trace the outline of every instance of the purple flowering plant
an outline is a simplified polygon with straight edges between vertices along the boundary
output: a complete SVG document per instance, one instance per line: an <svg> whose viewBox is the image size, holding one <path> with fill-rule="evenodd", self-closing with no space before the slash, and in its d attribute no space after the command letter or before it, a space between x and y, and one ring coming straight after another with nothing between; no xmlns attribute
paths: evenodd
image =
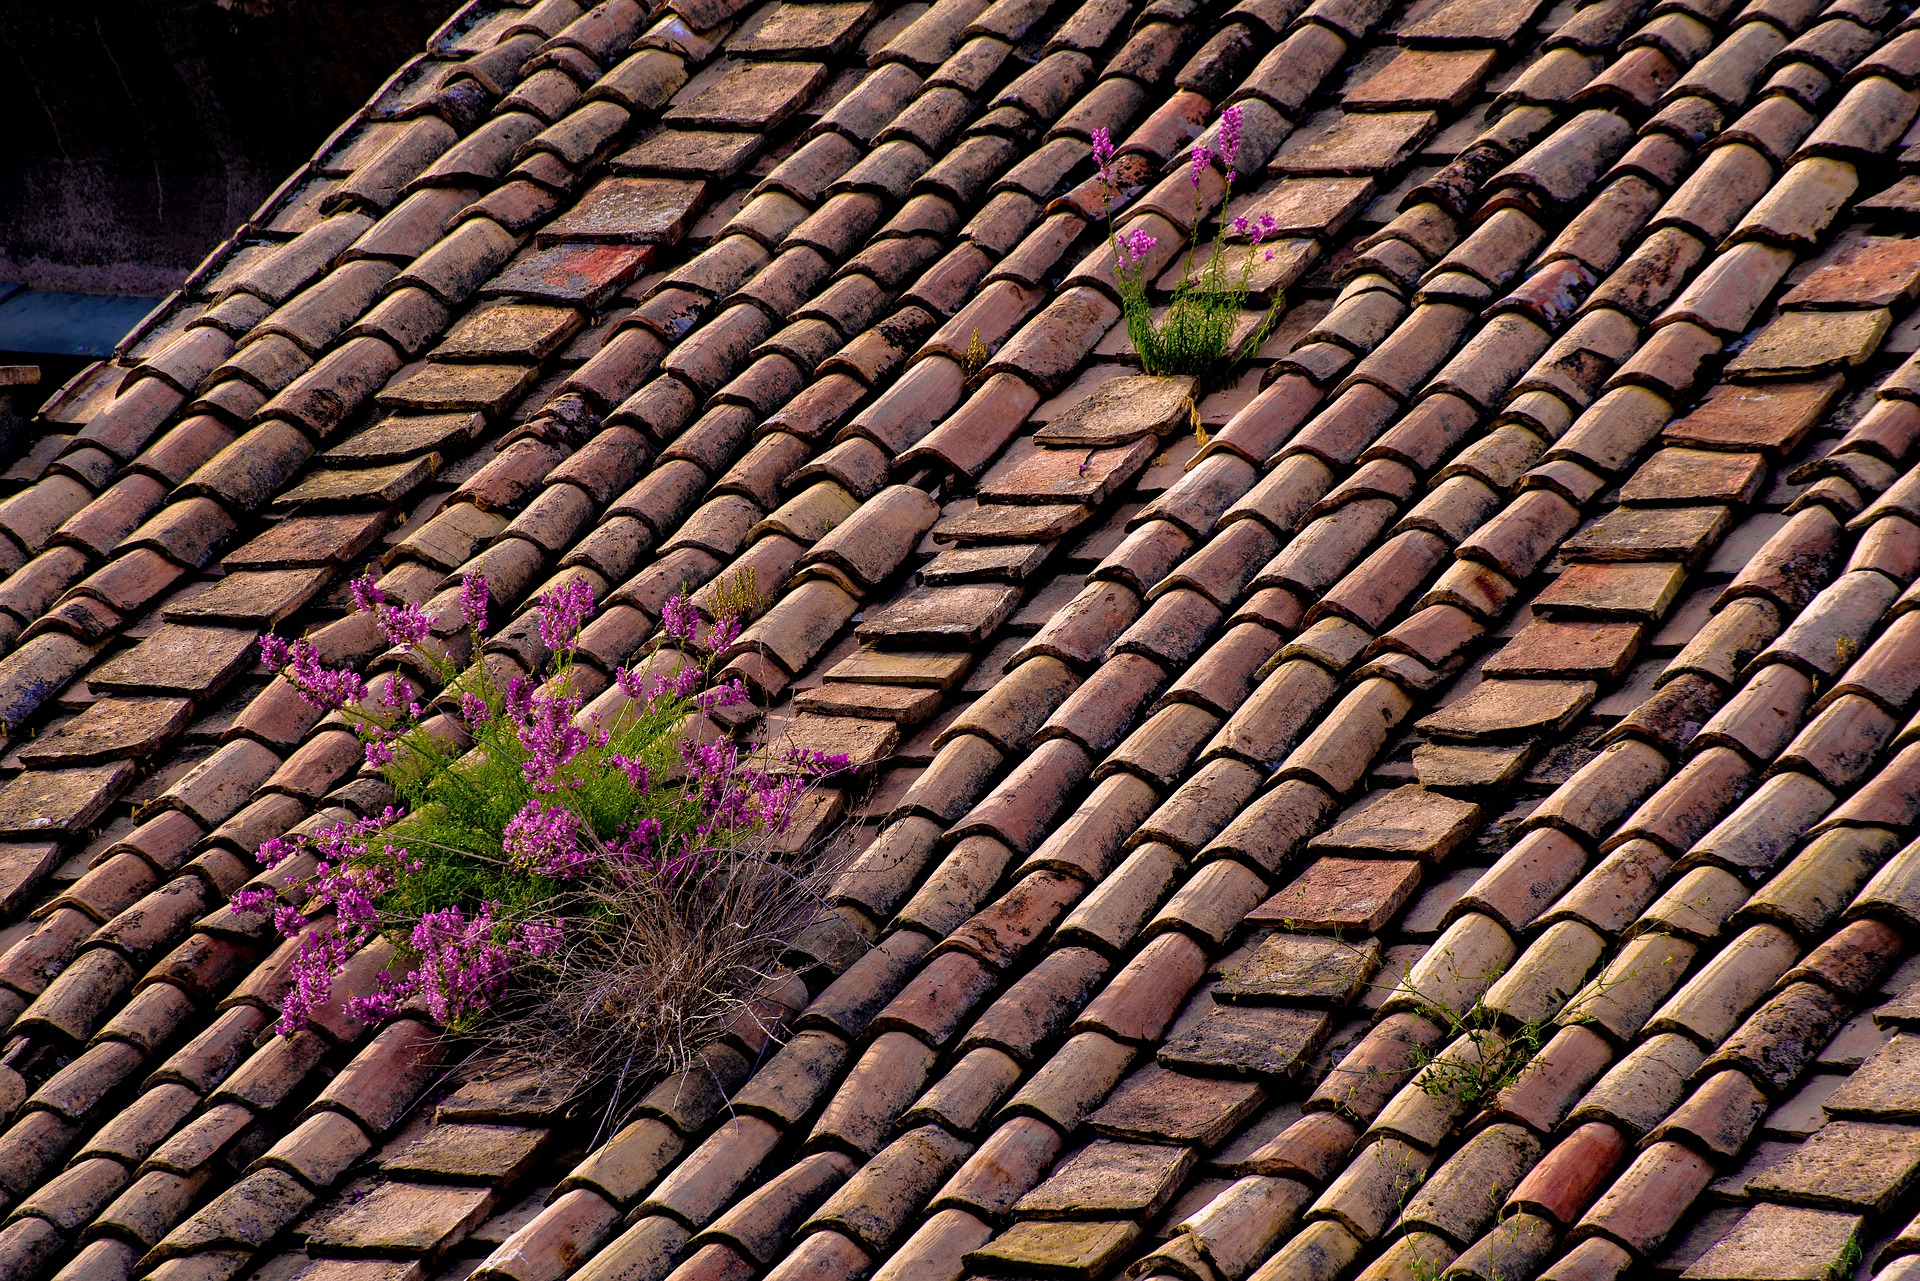
<svg viewBox="0 0 1920 1281"><path fill-rule="evenodd" d="M717 658L736 639L755 592L749 579L722 585L709 622L684 594L664 606L660 647L638 666L616 670L612 714L584 714L574 654L595 606L590 584L577 577L547 591L532 607L538 636L551 657L539 672L498 682L485 662L461 670L433 635L433 619L420 607L388 601L369 576L351 585L356 606L444 690L437 703L398 669L372 681L326 664L312 642L263 637L262 654L312 706L340 714L359 731L367 762L394 788L398 803L381 814L262 844L259 861L284 870L281 889L247 888L232 899L237 910L263 912L296 945L278 1031L292 1035L323 1009L355 954L384 937L398 959L344 1003L349 1016L378 1020L416 1002L449 1030L492 1036L588 1082L614 1069L636 1081L676 1067L750 1003L783 948L818 915L820 879L804 851L783 851L782 837L813 780L846 768L846 758L775 751L728 735L711 716L747 700L743 684L714 675ZM485 581L465 579L458 602L477 655L489 608ZM437 707L449 708L459 728L429 724Z"/></svg>
<svg viewBox="0 0 1920 1281"><path fill-rule="evenodd" d="M1271 214L1217 220L1212 242L1202 257L1196 236L1205 216L1210 171L1217 159L1225 175L1220 207L1226 208L1236 180L1243 132L1243 112L1232 105L1221 111L1212 146L1198 143L1191 148L1188 178L1193 190L1196 240L1187 250L1184 266L1165 309L1157 313L1150 299L1151 277L1166 264L1154 256L1158 238L1138 224L1121 231L1112 215L1122 193L1116 165L1117 149L1107 128L1094 129L1091 148L1104 192L1108 234L1128 334L1147 374L1192 375L1209 385L1220 385L1257 350L1278 322L1283 303L1279 293L1237 342L1233 335L1242 327L1257 264L1273 259L1274 248L1261 246L1275 237L1280 225ZM1245 247L1228 247L1229 233Z"/></svg>

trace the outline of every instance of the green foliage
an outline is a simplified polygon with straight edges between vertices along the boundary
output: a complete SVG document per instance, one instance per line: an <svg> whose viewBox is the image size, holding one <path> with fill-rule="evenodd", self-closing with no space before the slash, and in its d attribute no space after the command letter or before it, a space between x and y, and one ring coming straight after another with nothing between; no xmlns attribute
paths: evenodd
<svg viewBox="0 0 1920 1281"><path fill-rule="evenodd" d="M1193 251L1188 252L1185 272L1175 286L1168 307L1156 315L1140 265L1118 271L1126 330L1146 373L1157 375L1193 375L1209 386L1223 385L1255 352L1277 324L1282 303L1278 296L1237 343L1233 335L1242 324L1258 249L1247 253L1236 273L1230 264L1218 233L1206 259L1195 268Z"/></svg>
<svg viewBox="0 0 1920 1281"><path fill-rule="evenodd" d="M1437 1054L1417 1045L1413 1047L1414 1084L1431 1097L1452 1099L1470 1110L1487 1104L1520 1079L1558 1027L1591 1021L1585 1007L1631 975L1615 979L1597 977L1551 1019L1518 1021L1500 1013L1479 996L1462 1012L1419 991L1404 972L1391 987L1396 997L1413 1005L1419 1014L1444 1028L1444 1046ZM1479 987L1484 991L1498 976L1496 971L1481 976Z"/></svg>
<svg viewBox="0 0 1920 1281"><path fill-rule="evenodd" d="M406 951L406 930L426 914L454 905L471 912L489 902L498 903L501 924L578 912L581 906L564 881L506 855L502 837L515 817L543 798L524 768L535 757L521 737L522 720L508 714L510 690L498 687L482 663L463 673L435 672L468 698L471 749L462 751L418 725L393 737L394 758L382 770L408 814L389 831L419 862L379 903L390 918L389 935ZM665 694L628 703L605 728L605 741L591 742L552 774L567 809L583 819L583 836L608 846L638 819L658 821L664 841L688 836L700 822L698 799L682 787L640 788L610 761L616 754L646 763L654 778L670 778L679 759L680 728L693 705L690 698ZM543 687L561 710L575 706L572 650L561 650Z"/></svg>
<svg viewBox="0 0 1920 1281"><path fill-rule="evenodd" d="M1419 1012L1447 1028L1446 1048L1435 1054L1414 1046L1415 1084L1430 1097L1450 1099L1470 1110L1490 1101L1519 1078L1536 1055L1553 1028L1550 1022L1528 1022L1503 1032L1495 1012L1478 999L1463 1014L1416 994Z"/></svg>
<svg viewBox="0 0 1920 1281"><path fill-rule="evenodd" d="M1208 386L1222 386L1270 335L1281 313L1280 294L1247 325L1255 266L1274 254L1261 243L1279 229L1272 216L1224 218L1234 187L1242 127L1241 110L1231 106L1221 113L1216 138L1218 149L1196 143L1190 154L1194 210L1191 222L1196 243L1188 247L1180 274L1164 312L1152 306L1149 270L1157 271L1156 238L1139 224L1120 232L1110 215L1120 193L1114 147L1106 129L1094 130L1093 151L1105 197L1108 238L1127 333L1146 373L1165 376L1192 375ZM1202 192L1215 184L1210 165L1221 160L1226 174L1219 195L1221 217L1215 220L1212 240L1203 258L1196 244L1209 212ZM1229 228L1247 244L1230 250L1226 241Z"/></svg>
<svg viewBox="0 0 1920 1281"><path fill-rule="evenodd" d="M1864 1254L1857 1231L1849 1236L1840 1254L1828 1271L1829 1281L1847 1281L1857 1273L1864 1259Z"/></svg>

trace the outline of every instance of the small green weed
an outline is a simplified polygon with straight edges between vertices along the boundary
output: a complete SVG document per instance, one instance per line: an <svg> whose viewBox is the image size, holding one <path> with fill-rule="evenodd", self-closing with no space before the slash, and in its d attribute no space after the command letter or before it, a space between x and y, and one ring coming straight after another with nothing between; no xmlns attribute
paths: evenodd
<svg viewBox="0 0 1920 1281"><path fill-rule="evenodd" d="M1430 1097L1452 1099L1470 1111L1488 1102L1517 1080L1540 1049L1553 1026L1546 1022L1529 1022L1502 1032L1496 1012L1478 999L1462 1014L1415 994L1420 1013L1447 1028L1447 1048L1435 1053L1414 1046L1415 1083Z"/></svg>
<svg viewBox="0 0 1920 1281"><path fill-rule="evenodd" d="M1829 1281L1847 1281L1857 1273L1864 1259L1864 1253L1857 1232L1849 1236L1840 1254L1831 1266L1828 1273Z"/></svg>
<svg viewBox="0 0 1920 1281"><path fill-rule="evenodd" d="M964 354L963 365L966 383L970 386L977 382L990 354L977 328L972 331L968 347Z"/></svg>

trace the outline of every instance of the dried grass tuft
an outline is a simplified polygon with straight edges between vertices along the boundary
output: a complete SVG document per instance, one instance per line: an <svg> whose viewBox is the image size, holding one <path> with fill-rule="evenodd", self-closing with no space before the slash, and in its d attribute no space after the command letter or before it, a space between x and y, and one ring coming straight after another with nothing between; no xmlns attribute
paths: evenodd
<svg viewBox="0 0 1920 1281"><path fill-rule="evenodd" d="M471 1030L474 1073L534 1078L544 1093L569 1105L592 1101L607 1125L623 1124L645 1093L665 1078L701 1068L701 1053L731 1031L772 1034L765 995L792 973L783 962L799 940L827 914L827 894L850 858L842 833L795 848L776 833L718 848L702 874L673 883L647 876L597 881L562 908L577 932L546 967L528 974L513 996Z"/></svg>

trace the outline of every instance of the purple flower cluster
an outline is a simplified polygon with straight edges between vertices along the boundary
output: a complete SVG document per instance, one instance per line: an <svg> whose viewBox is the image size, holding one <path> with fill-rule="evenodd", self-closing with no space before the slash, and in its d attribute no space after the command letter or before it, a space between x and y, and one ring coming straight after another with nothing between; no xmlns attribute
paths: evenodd
<svg viewBox="0 0 1920 1281"><path fill-rule="evenodd" d="M1261 241L1269 236L1277 234L1279 227L1278 219L1271 213L1264 213L1253 219L1243 214L1234 218L1231 225L1236 233L1248 237L1252 244L1257 246Z"/></svg>
<svg viewBox="0 0 1920 1281"><path fill-rule="evenodd" d="M538 600L535 609L541 641L551 650L558 653L571 651L581 628L594 611L593 586L583 577L574 577L544 593Z"/></svg>
<svg viewBox="0 0 1920 1281"><path fill-rule="evenodd" d="M386 598L370 570L350 582L350 587L357 611L363 613L374 612L385 604Z"/></svg>
<svg viewBox="0 0 1920 1281"><path fill-rule="evenodd" d="M256 854L257 860L265 867L271 869L294 855L298 850L300 842L297 838L273 837L261 843Z"/></svg>
<svg viewBox="0 0 1920 1281"><path fill-rule="evenodd" d="M624 870L646 872L654 869L658 842L663 824L656 818L642 818L627 826L609 847L609 856Z"/></svg>
<svg viewBox="0 0 1920 1281"><path fill-rule="evenodd" d="M283 674L309 704L330 712L367 699L367 683L352 669L327 667L314 644L306 639L289 640L268 633L259 640L263 664ZM418 650L432 634L433 620L423 607L410 604L392 605L370 572L350 581L350 591L358 612L373 614L390 644ZM380 706L390 724L398 715L417 720L421 712L410 685L396 674L381 691ZM460 602L464 617L476 629L485 625L488 605L488 587L484 576L472 575L462 579ZM374 736L382 741L377 752L369 746L368 763L382 766L392 760L392 733L381 731Z"/></svg>
<svg viewBox="0 0 1920 1281"><path fill-rule="evenodd" d="M691 644L696 634L700 621L698 612L690 598L682 593L670 599L663 608L661 616L661 628L668 639L677 644Z"/></svg>
<svg viewBox="0 0 1920 1281"><path fill-rule="evenodd" d="M1105 127L1097 127L1092 130L1091 139L1092 156L1098 168L1102 180L1110 187L1114 185L1113 163L1115 155L1115 147L1109 130Z"/></svg>
<svg viewBox="0 0 1920 1281"><path fill-rule="evenodd" d="M369 1020L393 1015L408 998L419 997L434 1018L446 1024L484 1009L502 995L517 957L535 959L552 951L560 942L564 928L557 922L528 922L509 928L496 918L500 903L485 902L471 918L457 905L425 913L411 931L408 942L419 959L418 967L401 980L384 971L377 992L348 999L348 1013Z"/></svg>
<svg viewBox="0 0 1920 1281"><path fill-rule="evenodd" d="M626 776L629 782L638 792L645 793L651 789L651 768L632 756L616 752L608 754L607 763Z"/></svg>
<svg viewBox="0 0 1920 1281"><path fill-rule="evenodd" d="M667 639L677 645L694 645L709 654L717 654L733 643L740 635L741 623L737 615L727 614L717 619L704 637L699 636L700 617L697 609L688 596L680 595L668 601L662 610L661 627Z"/></svg>
<svg viewBox="0 0 1920 1281"><path fill-rule="evenodd" d="M292 685L305 702L324 711L335 711L364 699L368 693L365 683L358 674L347 668L331 668L325 665L316 646L305 638L290 641L270 633L261 637L259 644L262 661L267 666L280 672Z"/></svg>
<svg viewBox="0 0 1920 1281"><path fill-rule="evenodd" d="M1270 213L1265 213L1256 218L1250 218L1245 215L1236 216L1231 224L1235 232L1248 238L1251 248L1256 248L1267 238L1278 234L1280 224L1275 216ZM1264 255L1266 260L1271 260L1276 252L1269 248Z"/></svg>
<svg viewBox="0 0 1920 1281"><path fill-rule="evenodd" d="M713 685L694 696L694 704L700 711L711 711L746 704L750 696L744 681L736 677L724 683Z"/></svg>
<svg viewBox="0 0 1920 1281"><path fill-rule="evenodd" d="M489 589L487 581L483 575L476 574L462 577L460 603L462 614L469 626L477 630L484 630L487 622L489 603Z"/></svg>
<svg viewBox="0 0 1920 1281"><path fill-rule="evenodd" d="M571 810L534 800L529 802L505 826L502 841L503 848L516 868L554 879L569 879L593 861L593 854L581 845L582 823Z"/></svg>
<svg viewBox="0 0 1920 1281"><path fill-rule="evenodd" d="M789 749L785 754L786 762L792 767L812 775L827 776L843 772L850 768L851 760L846 754L828 753L810 749Z"/></svg>
<svg viewBox="0 0 1920 1281"><path fill-rule="evenodd" d="M308 898L304 908L281 902L271 888L244 889L231 896L231 907L240 912L270 912L276 928L284 937L300 939L290 971L291 989L283 1001L277 1030L286 1036L305 1027L314 1013L328 1001L334 980L353 954L386 928L379 902L407 875L420 871L423 865L406 848L381 839L379 835L402 815L391 806L381 814L322 828L310 837L272 839L262 844L257 858L270 867L306 848L316 857L315 873L300 886Z"/></svg>
<svg viewBox="0 0 1920 1281"><path fill-rule="evenodd" d="M532 691L523 682L524 698L509 697L509 710L516 722L517 739L528 755L521 765L522 776L537 794L550 794L562 788L561 772L591 746L604 745L608 738L603 730L588 730L573 723L581 705L578 695L566 693L544 694Z"/></svg>
<svg viewBox="0 0 1920 1281"><path fill-rule="evenodd" d="M1192 150L1190 158L1191 162L1190 178L1197 197L1202 177L1216 155L1211 149L1203 145L1196 145Z"/></svg>
<svg viewBox="0 0 1920 1281"><path fill-rule="evenodd" d="M1155 237L1141 228L1136 227L1116 237L1119 254L1117 266L1122 272L1139 270L1157 241Z"/></svg>
<svg viewBox="0 0 1920 1281"><path fill-rule="evenodd" d="M653 673L645 674L623 667L616 670L616 683L627 696L650 710L663 702L689 698L698 690L704 675L696 665L686 664L676 669L670 676Z"/></svg>
<svg viewBox="0 0 1920 1281"><path fill-rule="evenodd" d="M1188 147L1187 177L1195 200L1191 240L1178 279L1158 278L1173 287L1165 309L1156 306L1144 258L1154 243L1138 225L1123 234L1116 211L1123 195L1116 180L1118 152L1109 128L1093 128L1090 149L1099 180L1088 185L1104 194L1106 225L1115 259L1116 283L1127 335L1148 375L1193 374L1217 380L1249 357L1271 331L1281 304L1277 292L1252 330L1234 337L1237 327L1221 322L1228 313L1242 310L1255 292L1254 255L1229 252L1227 218L1214 225L1211 247L1202 250L1200 232L1219 204L1230 202L1243 159L1258 165L1260 157L1248 153L1248 121L1242 106L1224 107L1214 125ZM1257 245L1279 231L1273 218L1250 221L1242 215L1230 225ZM1264 255L1270 262L1276 253L1270 248ZM1224 178L1209 175L1217 167Z"/></svg>
<svg viewBox="0 0 1920 1281"><path fill-rule="evenodd" d="M1241 108L1234 106L1222 110L1216 139L1217 149L1197 144L1192 148L1190 178L1197 197L1204 173L1214 160L1218 159L1224 168L1226 184L1230 189L1236 178L1236 168L1242 139L1243 117Z"/></svg>
<svg viewBox="0 0 1920 1281"><path fill-rule="evenodd" d="M733 643L739 636L741 629L741 620L735 615L725 615L716 620L700 644L710 654L717 655Z"/></svg>
<svg viewBox="0 0 1920 1281"><path fill-rule="evenodd" d="M744 758L738 743L724 737L708 743L683 743L682 760L691 787L698 789L704 820L696 832L696 837L761 828L776 832L785 828L809 776L821 776L847 769L848 757L811 752L787 752L787 770L774 774L753 766Z"/></svg>
<svg viewBox="0 0 1920 1281"><path fill-rule="evenodd" d="M364 760L370 767L383 768L394 761L401 737L425 715L412 683L400 672L390 672L377 681L379 719L369 718L362 727Z"/></svg>
<svg viewBox="0 0 1920 1281"><path fill-rule="evenodd" d="M432 620L419 605L404 605L381 611L378 617L383 632L393 645L407 647L417 647L426 641L432 630Z"/></svg>
<svg viewBox="0 0 1920 1281"><path fill-rule="evenodd" d="M432 634L432 620L420 606L403 602L397 606L391 605L372 573L369 571L349 583L357 611L374 615L383 633L392 645L404 647L418 647Z"/></svg>
<svg viewBox="0 0 1920 1281"><path fill-rule="evenodd" d="M334 981L358 947L354 940L336 928L321 926L308 931L300 940L290 972L291 986L281 1005L281 1014L275 1029L283 1036L289 1036L307 1027L313 1015L328 1005Z"/></svg>

